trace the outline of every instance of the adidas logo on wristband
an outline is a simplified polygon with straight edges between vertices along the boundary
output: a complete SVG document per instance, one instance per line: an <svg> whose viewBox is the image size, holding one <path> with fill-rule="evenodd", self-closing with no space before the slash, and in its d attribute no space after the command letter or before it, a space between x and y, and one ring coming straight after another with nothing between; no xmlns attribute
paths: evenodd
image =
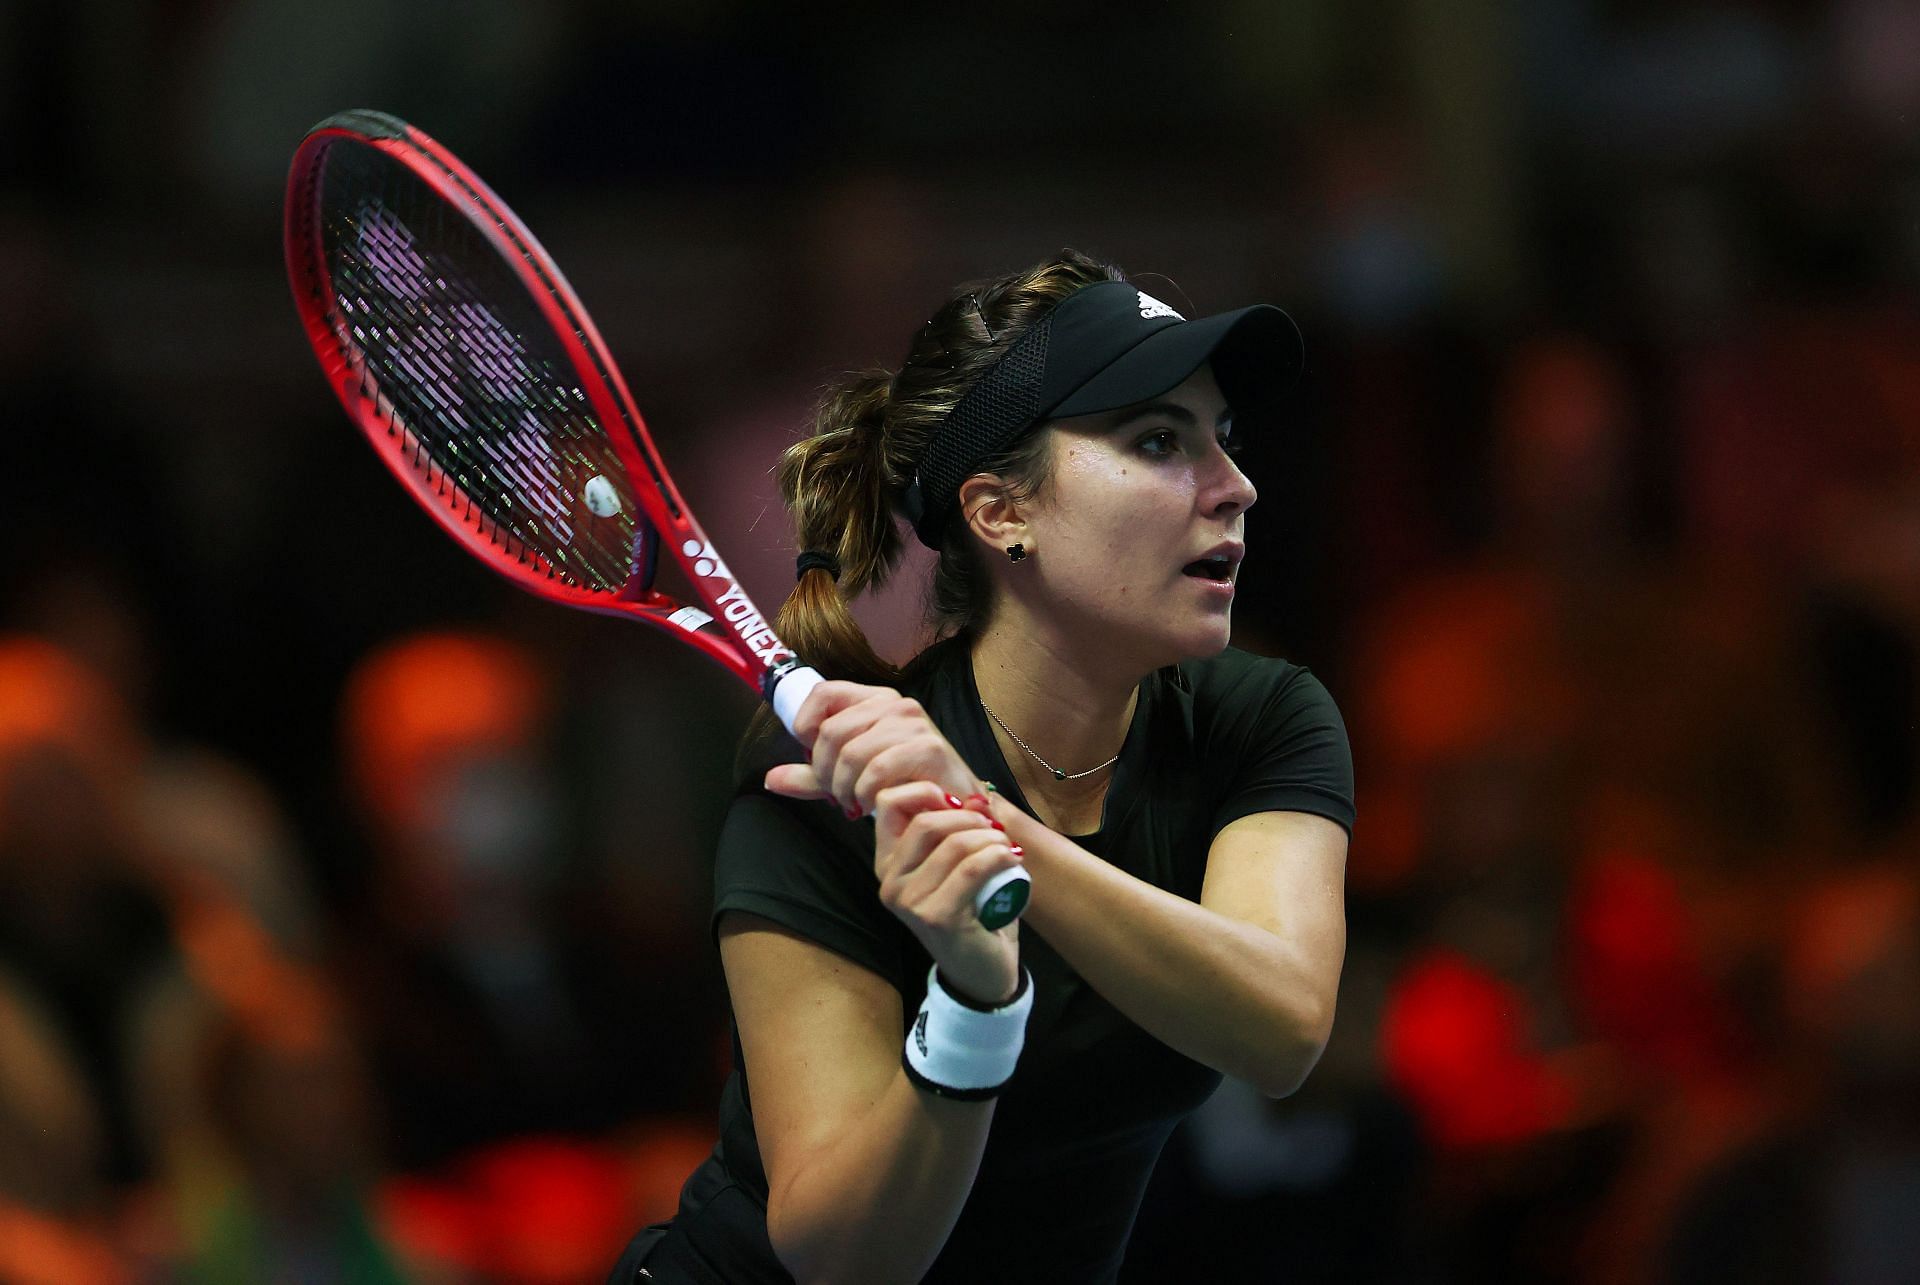
<svg viewBox="0 0 1920 1285"><path fill-rule="evenodd" d="M1030 976L1023 967L1015 996L1001 1007L983 1011L961 1003L940 986L937 967L929 970L926 996L903 1049L903 1067L913 1084L939 1096L967 1100L983 1100L997 1095L1012 1075L1024 1043L1024 1029L1034 1001Z"/></svg>

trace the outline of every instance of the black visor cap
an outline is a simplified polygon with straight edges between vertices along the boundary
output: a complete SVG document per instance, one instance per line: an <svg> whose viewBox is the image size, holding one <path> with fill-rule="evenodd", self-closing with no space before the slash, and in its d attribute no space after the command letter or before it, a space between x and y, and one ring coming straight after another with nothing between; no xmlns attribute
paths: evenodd
<svg viewBox="0 0 1920 1285"><path fill-rule="evenodd" d="M1045 419L1062 418L1115 410L1151 399L1176 387L1209 361L1229 405L1242 412L1273 407L1296 382L1304 364L1304 346L1297 327L1286 313L1269 305L1258 305L1188 322L1131 283L1108 283L1083 289L1061 303L1051 319L1050 349L1041 401Z"/></svg>
<svg viewBox="0 0 1920 1285"><path fill-rule="evenodd" d="M937 550L959 485L977 466L1045 421L1120 409L1165 394L1209 361L1228 405L1237 412L1256 413L1277 405L1303 369L1304 349L1298 329L1283 311L1265 304L1191 322L1131 283L1110 281L1087 286L1070 295L1031 327L962 399L933 436L899 505L923 543Z"/></svg>

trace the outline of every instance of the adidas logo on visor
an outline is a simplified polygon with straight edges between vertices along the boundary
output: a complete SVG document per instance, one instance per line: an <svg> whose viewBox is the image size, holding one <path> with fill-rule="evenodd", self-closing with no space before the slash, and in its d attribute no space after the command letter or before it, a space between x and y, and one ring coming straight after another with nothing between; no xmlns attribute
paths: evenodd
<svg viewBox="0 0 1920 1285"><path fill-rule="evenodd" d="M1168 317L1183 321L1184 317L1168 305L1139 290L1138 295L1140 314L1143 319L1150 319L1158 317Z"/></svg>

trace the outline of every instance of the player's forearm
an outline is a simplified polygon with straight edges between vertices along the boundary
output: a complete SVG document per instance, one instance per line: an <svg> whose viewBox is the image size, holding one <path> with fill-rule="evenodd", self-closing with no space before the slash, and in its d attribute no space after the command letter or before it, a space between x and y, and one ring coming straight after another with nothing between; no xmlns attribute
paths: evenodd
<svg viewBox="0 0 1920 1285"><path fill-rule="evenodd" d="M1128 875L1010 806L1002 814L1011 835L1024 846L1035 893L1022 922L1045 938L1106 1000L1157 1039L1201 1063L1249 1082L1271 1095L1284 1096L1298 1088L1323 1052L1333 1019L1331 997L1324 998L1312 961L1277 934L1210 909Z"/></svg>
<svg viewBox="0 0 1920 1285"><path fill-rule="evenodd" d="M769 1197L768 1230L781 1262L799 1283L917 1281L923 1276L946 1241L972 1188L993 1113L993 1101L967 1102L941 1098L918 1089L899 1071L857 1129L849 1129L808 1155Z"/></svg>

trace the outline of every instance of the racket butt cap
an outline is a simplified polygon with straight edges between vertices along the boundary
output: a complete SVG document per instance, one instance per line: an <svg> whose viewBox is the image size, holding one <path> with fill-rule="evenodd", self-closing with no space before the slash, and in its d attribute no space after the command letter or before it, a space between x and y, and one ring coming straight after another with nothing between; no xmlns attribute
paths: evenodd
<svg viewBox="0 0 1920 1285"><path fill-rule="evenodd" d="M999 872L975 896L976 916L983 927L994 931L1019 918L1026 907L1031 893L1031 880L1023 869L1010 869Z"/></svg>

